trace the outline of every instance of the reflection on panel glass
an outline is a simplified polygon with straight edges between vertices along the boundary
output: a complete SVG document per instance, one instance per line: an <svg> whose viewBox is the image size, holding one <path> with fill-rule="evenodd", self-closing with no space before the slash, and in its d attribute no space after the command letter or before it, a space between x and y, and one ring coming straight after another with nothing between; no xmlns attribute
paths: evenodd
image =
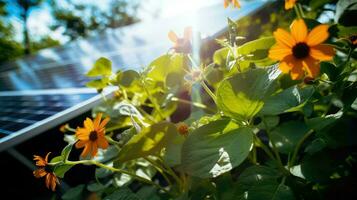
<svg viewBox="0 0 357 200"><path fill-rule="evenodd" d="M15 70L0 73L0 91L57 88L82 87L88 79L84 78L84 73L90 68L95 60L102 56L110 58L113 62L114 69L131 69L140 70L152 60L156 57L167 52L172 44L167 38L167 34L170 30L174 30L180 35L186 26L192 26L194 31L203 38L213 36L226 27L226 23L227 17L237 19L248 14L262 6L266 2L258 1L250 1L246 2L242 2L242 9L223 9L222 2L216 5L203 8L196 12L188 13L183 16L164 19L160 19L149 22L143 22L119 29L108 29L105 33L86 39L75 41L60 47L43 50L36 55L24 58L10 64L12 66L4 66L7 68L18 68Z"/></svg>
<svg viewBox="0 0 357 200"><path fill-rule="evenodd" d="M83 93L79 94L64 94L38 95L8 96L0 96L0 138L17 131L30 125L34 124L55 114L62 111L67 109L90 98L95 96L97 93Z"/></svg>

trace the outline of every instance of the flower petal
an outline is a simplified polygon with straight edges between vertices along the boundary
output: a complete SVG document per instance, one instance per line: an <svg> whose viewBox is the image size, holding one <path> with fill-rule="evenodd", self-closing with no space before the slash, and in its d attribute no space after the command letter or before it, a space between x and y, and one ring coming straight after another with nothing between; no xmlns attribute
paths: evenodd
<svg viewBox="0 0 357 200"><path fill-rule="evenodd" d="M81 140L79 141L75 144L76 149L77 148L82 148L89 142L85 140Z"/></svg>
<svg viewBox="0 0 357 200"><path fill-rule="evenodd" d="M98 128L97 126L97 130L102 129L104 128L109 121L111 119L108 117L106 117L101 123L99 126Z"/></svg>
<svg viewBox="0 0 357 200"><path fill-rule="evenodd" d="M289 33L289 32L286 31L280 28L279 28L274 32L274 36L278 44L288 47L292 48L296 43L294 39Z"/></svg>
<svg viewBox="0 0 357 200"><path fill-rule="evenodd" d="M104 137L99 137L97 141L98 142L98 146L103 149L107 149L108 145L109 145L107 141Z"/></svg>
<svg viewBox="0 0 357 200"><path fill-rule="evenodd" d="M177 35L175 35L177 34L172 31L171 30L168 34L168 38L173 42L176 43L178 39Z"/></svg>
<svg viewBox="0 0 357 200"><path fill-rule="evenodd" d="M191 40L192 36L192 27L186 27L184 30L184 40Z"/></svg>
<svg viewBox="0 0 357 200"><path fill-rule="evenodd" d="M47 188L50 189L51 177L50 173L47 173L45 180L45 183Z"/></svg>
<svg viewBox="0 0 357 200"><path fill-rule="evenodd" d="M89 130L92 131L94 130L93 122L90 118L86 118L86 120L84 122L84 127Z"/></svg>
<svg viewBox="0 0 357 200"><path fill-rule="evenodd" d="M296 0L285 0L285 9L287 10L293 8L296 2Z"/></svg>
<svg viewBox="0 0 357 200"><path fill-rule="evenodd" d="M290 56L286 56L279 64L279 69L284 73L289 73L289 72L293 67L293 65L295 61L294 57L291 54Z"/></svg>
<svg viewBox="0 0 357 200"><path fill-rule="evenodd" d="M308 34L307 39L306 41L309 46L314 46L319 44L325 41L329 36L328 30L329 26L324 24L320 25L319 25L312 29L312 31Z"/></svg>
<svg viewBox="0 0 357 200"><path fill-rule="evenodd" d="M93 142L91 145L91 157L95 157L98 151L98 146L96 142Z"/></svg>
<svg viewBox="0 0 357 200"><path fill-rule="evenodd" d="M89 141L85 146L81 154L81 157L86 157L89 153L91 148L91 144Z"/></svg>
<svg viewBox="0 0 357 200"><path fill-rule="evenodd" d="M276 60L281 60L285 57L292 54L292 49L285 46L284 46L277 44L273 46L269 51L269 58Z"/></svg>
<svg viewBox="0 0 357 200"><path fill-rule="evenodd" d="M297 80L302 78L304 75L303 66L301 61L296 59L295 58L291 64L292 68L290 72L290 75L293 80Z"/></svg>
<svg viewBox="0 0 357 200"><path fill-rule="evenodd" d="M314 78L315 78L319 75L320 71L320 67L319 62L311 57L306 57L308 58L305 58L302 62L304 69L307 73L309 77Z"/></svg>
<svg viewBox="0 0 357 200"><path fill-rule="evenodd" d="M46 175L47 173L44 168L40 168L38 169L34 171L33 170L33 174L36 178L40 178Z"/></svg>
<svg viewBox="0 0 357 200"><path fill-rule="evenodd" d="M232 3L235 8L240 8L241 7L239 2L237 1L239 0L232 0Z"/></svg>
<svg viewBox="0 0 357 200"><path fill-rule="evenodd" d="M310 53L311 57L312 57L317 60L326 61L332 60L335 54L334 48L331 46L323 44L321 44L316 46L315 46L310 49Z"/></svg>
<svg viewBox="0 0 357 200"><path fill-rule="evenodd" d="M95 130L98 126L99 127L102 116L102 113L98 113L94 121L94 128Z"/></svg>
<svg viewBox="0 0 357 200"><path fill-rule="evenodd" d="M299 19L295 20L294 20L291 25L291 33L293 37L297 43L305 41L308 33L308 30L306 25L304 21L305 20Z"/></svg>

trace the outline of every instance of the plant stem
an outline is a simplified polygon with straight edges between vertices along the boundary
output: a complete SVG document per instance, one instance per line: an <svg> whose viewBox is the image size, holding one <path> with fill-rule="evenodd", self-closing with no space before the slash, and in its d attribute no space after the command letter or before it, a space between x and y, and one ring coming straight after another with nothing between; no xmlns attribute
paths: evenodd
<svg viewBox="0 0 357 200"><path fill-rule="evenodd" d="M301 19L302 17L298 7L297 8L297 4L294 5L294 10L298 18Z"/></svg>
<svg viewBox="0 0 357 200"><path fill-rule="evenodd" d="M212 112L214 112L216 111L212 109L201 103L188 101L188 100L181 99L176 97L172 97L171 100L174 101L187 104L195 106L199 108L205 109Z"/></svg>
<svg viewBox="0 0 357 200"><path fill-rule="evenodd" d="M157 111L161 119L164 119L164 116L161 111L160 107L157 103L155 99L153 99L151 95L145 85L145 81L143 79L142 82L142 87L143 87L145 91L148 96L149 100L150 100L154 107Z"/></svg>
<svg viewBox="0 0 357 200"><path fill-rule="evenodd" d="M201 83L201 85L204 89L209 95L213 100L217 106L216 100L216 96L215 95L209 88L203 80L199 82Z"/></svg>
<svg viewBox="0 0 357 200"><path fill-rule="evenodd" d="M116 168L111 167L96 161L92 160L88 160L72 161L68 161L68 160L64 163L72 165L81 164L86 164L95 165L99 167L107 169L114 172L126 174L140 181L154 186L161 190L165 191L167 193L169 192L164 188L162 187L158 184L152 181L137 175L134 173L124 170Z"/></svg>
<svg viewBox="0 0 357 200"><path fill-rule="evenodd" d="M160 165L161 163L163 167L167 170L168 174L170 174L180 186L181 190L183 188L181 188L182 186L182 182L181 180L172 169L171 167L167 166L163 160L162 161L161 157L157 157L160 162Z"/></svg>
<svg viewBox="0 0 357 200"><path fill-rule="evenodd" d="M295 148L294 152L288 166L289 169L294 166L295 161L300 148L304 142L314 131L312 129L308 131L300 140Z"/></svg>
<svg viewBox="0 0 357 200"><path fill-rule="evenodd" d="M266 132L272 145L272 149L279 163L279 165L281 165L284 169L284 166L281 160L280 155L277 149L275 143L270 139L272 138L270 132L270 130L266 123L265 119L263 117L263 120L262 120L266 129Z"/></svg>
<svg viewBox="0 0 357 200"><path fill-rule="evenodd" d="M166 173L167 173L164 168L163 168L156 163L154 163L156 162L150 159L151 158L146 157L145 160L149 162L152 166L156 168L156 170L160 172L168 184L172 186L173 185L171 181L167 176Z"/></svg>

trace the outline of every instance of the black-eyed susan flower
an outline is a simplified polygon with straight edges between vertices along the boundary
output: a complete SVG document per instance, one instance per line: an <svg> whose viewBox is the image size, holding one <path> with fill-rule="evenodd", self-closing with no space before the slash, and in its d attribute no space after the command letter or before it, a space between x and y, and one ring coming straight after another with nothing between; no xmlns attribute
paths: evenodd
<svg viewBox="0 0 357 200"><path fill-rule="evenodd" d="M239 8L241 7L239 1L237 0L224 0L224 8L226 8L231 4L234 6L232 7Z"/></svg>
<svg viewBox="0 0 357 200"><path fill-rule="evenodd" d="M319 61L327 61L332 59L335 54L334 50L330 45L322 44L329 36L328 29L328 25L321 24L312 29L309 33L306 24L302 19L294 20L290 28L292 33L290 33L280 28L273 33L277 43L269 50L269 58L280 61L279 66L280 70L284 73L290 73L292 79L295 80L303 78L306 71L308 77L315 78L319 75L320 69Z"/></svg>
<svg viewBox="0 0 357 200"><path fill-rule="evenodd" d="M180 135L187 136L189 131L189 128L187 124L183 122L178 122L180 123L176 124L177 129Z"/></svg>
<svg viewBox="0 0 357 200"><path fill-rule="evenodd" d="M34 155L34 159L32 160L36 161L36 166L40 167L34 171L33 170L33 174L36 178L40 178L45 177L45 183L47 188L53 190L51 191L55 191L56 185L59 184L60 184L55 174L48 169L48 157L50 153L50 152L45 156L47 157L43 158L40 156Z"/></svg>
<svg viewBox="0 0 357 200"><path fill-rule="evenodd" d="M178 53L191 53L192 51L192 47L191 43L192 37L192 28L190 27L186 27L184 31L184 36L181 38L177 36L175 32L171 31L168 34L169 39L174 43L173 47L172 48Z"/></svg>
<svg viewBox="0 0 357 200"><path fill-rule="evenodd" d="M108 146L108 142L105 137L105 127L109 120L109 118L108 117L101 121L102 115L102 113L98 113L96 117L93 122L90 118L87 118L84 122L84 127L82 128L78 127L75 134L79 141L75 144L76 148L84 148L81 154L82 157L86 157L89 153L92 157L96 156L97 152L98 152L98 148L106 149Z"/></svg>
<svg viewBox="0 0 357 200"><path fill-rule="evenodd" d="M285 0L285 9L287 10L293 8L296 3L297 0Z"/></svg>

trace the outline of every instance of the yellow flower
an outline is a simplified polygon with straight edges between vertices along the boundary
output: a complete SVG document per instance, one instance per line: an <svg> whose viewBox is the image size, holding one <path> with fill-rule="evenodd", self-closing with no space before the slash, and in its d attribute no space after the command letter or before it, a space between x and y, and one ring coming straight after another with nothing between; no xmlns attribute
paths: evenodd
<svg viewBox="0 0 357 200"><path fill-rule="evenodd" d="M34 155L34 159L32 159L36 161L36 166L40 167L37 170L33 171L33 175L37 178L40 178L45 176L45 180L46 186L47 188L53 190L51 191L55 191L56 185L59 184L60 184L56 176L53 172L48 172L49 170L45 168L48 166L48 157L51 152L50 152L45 156L47 157L43 158L40 156Z"/></svg>
<svg viewBox="0 0 357 200"><path fill-rule="evenodd" d="M284 73L290 73L293 80L304 78L305 71L309 77L314 78L318 76L320 71L320 67L319 62L331 60L335 54L334 49L330 46L322 43L329 37L328 26L323 24L317 26L309 32L305 23L301 18L297 20L294 20L290 28L291 29L291 33L279 28L274 32L274 36L277 42L269 51L269 58L280 61L279 66L280 70Z"/></svg>
<svg viewBox="0 0 357 200"><path fill-rule="evenodd" d="M184 31L184 36L183 38L179 38L176 34L175 32L171 31L168 34L169 39L174 43L173 48L177 53L191 53L192 51L191 41L192 39L192 28L190 27L186 27Z"/></svg>
<svg viewBox="0 0 357 200"><path fill-rule="evenodd" d="M231 4L234 6L232 7L239 8L241 7L239 1L237 0L224 0L224 8L226 8Z"/></svg>
<svg viewBox="0 0 357 200"><path fill-rule="evenodd" d="M79 141L75 144L76 148L84 148L83 152L81 154L82 157L86 157L89 153L93 158L97 153L98 151L98 147L104 149L105 149L109 146L108 142L105 137L105 127L109 120L108 116L107 118L105 118L101 123L102 113L98 113L94 121L93 121L89 118L87 118L84 122L84 127L82 128L78 127L75 134Z"/></svg>
<svg viewBox="0 0 357 200"><path fill-rule="evenodd" d="M285 0L285 9L287 10L293 8L296 3L297 0Z"/></svg>

